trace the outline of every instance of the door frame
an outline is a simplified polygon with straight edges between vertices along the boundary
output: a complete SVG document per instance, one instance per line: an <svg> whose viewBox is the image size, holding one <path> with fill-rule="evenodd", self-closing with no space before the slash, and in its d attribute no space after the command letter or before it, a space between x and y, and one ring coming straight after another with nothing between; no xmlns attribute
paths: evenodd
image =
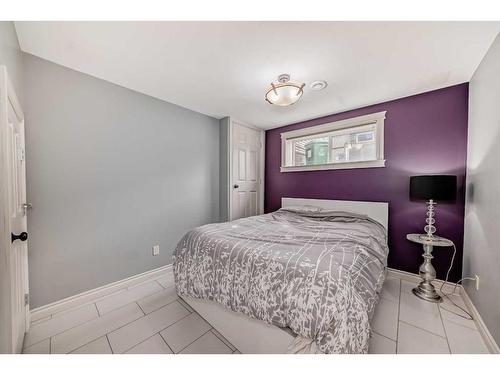
<svg viewBox="0 0 500 375"><path fill-rule="evenodd" d="M0 329L0 353L11 353L15 352L13 340L12 319L12 307L10 271L10 237L11 231L9 213L8 194L7 175L6 154L6 136L5 132L7 125L4 120L8 118L8 107L7 103L10 102L15 113L24 128L24 115L20 103L9 78L6 66L0 64L0 324L3 328ZM26 330L29 330L30 316L29 308L27 308L26 321Z"/></svg>
<svg viewBox="0 0 500 375"><path fill-rule="evenodd" d="M232 117L229 118L228 135L227 139L228 161L227 165L228 167L228 177L227 186L228 190L227 199L229 221L233 221L233 209L232 211L233 193L234 189L232 188L233 184L233 148L232 146L233 128L235 124L241 126L246 127L259 132L260 133L260 137L259 172L259 202L258 213L259 215L264 213L264 197L265 175L265 132L263 129L247 124Z"/></svg>

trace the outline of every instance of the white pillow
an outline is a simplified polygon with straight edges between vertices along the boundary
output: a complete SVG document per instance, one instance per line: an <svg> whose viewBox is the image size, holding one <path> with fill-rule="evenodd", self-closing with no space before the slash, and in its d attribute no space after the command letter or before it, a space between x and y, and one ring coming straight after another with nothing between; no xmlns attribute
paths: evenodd
<svg viewBox="0 0 500 375"><path fill-rule="evenodd" d="M306 212L309 213L313 213L322 211L322 208L320 207L315 206L311 205L297 205L293 206L288 206L283 208L290 211Z"/></svg>

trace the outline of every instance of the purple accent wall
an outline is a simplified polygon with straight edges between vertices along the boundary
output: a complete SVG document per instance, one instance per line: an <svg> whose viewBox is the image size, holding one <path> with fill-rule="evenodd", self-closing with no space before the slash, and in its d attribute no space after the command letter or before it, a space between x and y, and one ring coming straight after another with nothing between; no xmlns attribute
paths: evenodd
<svg viewBox="0 0 500 375"><path fill-rule="evenodd" d="M420 174L457 174L458 186L457 202L453 203L438 203L436 208L437 234L453 240L458 250L450 279L455 281L461 278L464 216L468 106L468 82L459 85L312 120L266 131L265 196L265 211L270 212L280 208L281 197L291 197L389 202L389 267L418 274L418 267L423 262L421 245L406 241L406 233L421 233L425 224L426 202L409 201L409 176ZM368 114L387 110L385 124L385 147L386 168L375 168L281 173L281 133L287 131ZM435 248L433 261L439 278L444 279L452 254L452 248Z"/></svg>

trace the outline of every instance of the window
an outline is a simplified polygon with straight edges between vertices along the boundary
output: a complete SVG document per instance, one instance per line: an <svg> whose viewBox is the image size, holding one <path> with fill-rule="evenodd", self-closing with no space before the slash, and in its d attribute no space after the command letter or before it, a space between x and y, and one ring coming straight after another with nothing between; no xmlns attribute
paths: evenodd
<svg viewBox="0 0 500 375"><path fill-rule="evenodd" d="M329 169L385 167L384 153L383 148L385 111L373 114L292 131L281 134L282 142L282 172Z"/></svg>

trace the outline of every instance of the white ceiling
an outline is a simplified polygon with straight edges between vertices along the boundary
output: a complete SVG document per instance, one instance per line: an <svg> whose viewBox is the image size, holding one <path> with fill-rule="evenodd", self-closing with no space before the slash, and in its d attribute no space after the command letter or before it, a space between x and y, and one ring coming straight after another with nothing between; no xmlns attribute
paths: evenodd
<svg viewBox="0 0 500 375"><path fill-rule="evenodd" d="M469 81L472 75L500 29L499 22L15 22L21 49L26 52L102 79L217 118L230 115L240 120L266 129ZM316 92L306 88L303 98L296 105L284 108L273 106L264 101L265 88L281 73L289 73L293 79L309 84L316 80L327 80L329 85L324 91Z"/></svg>

